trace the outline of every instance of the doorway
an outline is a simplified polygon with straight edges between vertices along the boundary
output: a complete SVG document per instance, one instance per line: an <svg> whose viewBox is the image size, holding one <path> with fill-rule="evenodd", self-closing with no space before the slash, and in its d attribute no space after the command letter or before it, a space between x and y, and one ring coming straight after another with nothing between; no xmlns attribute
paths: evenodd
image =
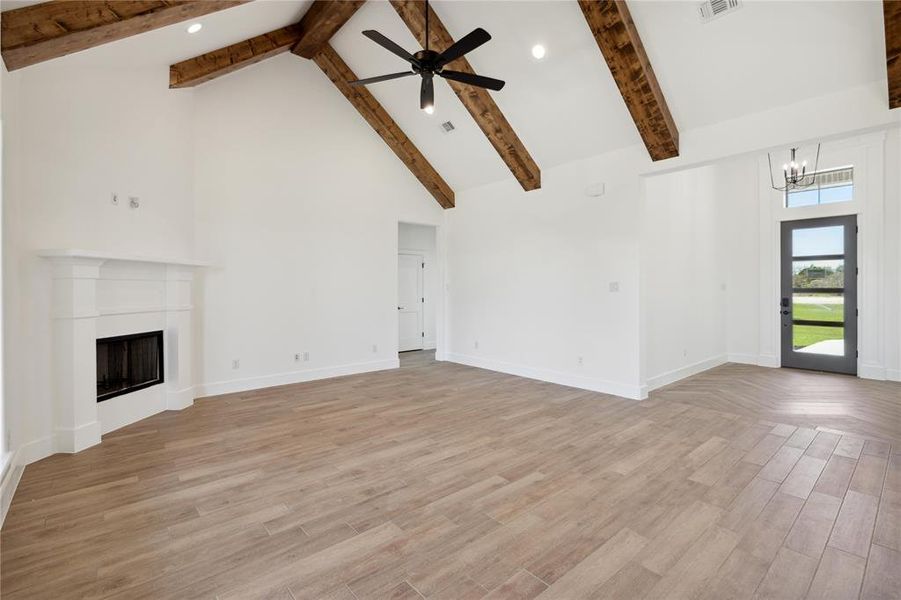
<svg viewBox="0 0 901 600"><path fill-rule="evenodd" d="M399 351L403 352L423 349L425 334L423 324L424 295L423 282L424 263L423 256L419 254L399 253L398 258L398 305Z"/></svg>
<svg viewBox="0 0 901 600"><path fill-rule="evenodd" d="M782 222L781 235L781 365L788 367L857 375L857 232L856 215Z"/></svg>
<svg viewBox="0 0 901 600"><path fill-rule="evenodd" d="M398 275L397 279L398 351L403 352L434 350L436 346L436 321L438 298L440 292L437 259L437 229L433 226L404 223L398 223Z"/></svg>

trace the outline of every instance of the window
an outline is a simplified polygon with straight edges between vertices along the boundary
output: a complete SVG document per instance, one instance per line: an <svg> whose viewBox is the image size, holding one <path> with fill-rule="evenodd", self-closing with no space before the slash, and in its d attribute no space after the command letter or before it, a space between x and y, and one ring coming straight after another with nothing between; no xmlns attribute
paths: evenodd
<svg viewBox="0 0 901 600"><path fill-rule="evenodd" d="M843 168L821 171L816 174L816 183L808 188L786 192L785 197L785 207L792 208L853 201L853 167L843 167Z"/></svg>

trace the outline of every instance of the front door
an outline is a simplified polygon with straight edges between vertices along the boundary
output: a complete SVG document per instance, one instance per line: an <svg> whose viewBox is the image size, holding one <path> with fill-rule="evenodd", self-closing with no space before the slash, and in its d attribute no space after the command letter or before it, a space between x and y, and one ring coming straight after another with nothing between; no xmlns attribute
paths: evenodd
<svg viewBox="0 0 901 600"><path fill-rule="evenodd" d="M782 222L781 242L781 344L782 366L850 374L857 374L857 238L856 215Z"/></svg>
<svg viewBox="0 0 901 600"><path fill-rule="evenodd" d="M398 301L399 351L419 350L423 349L424 334L423 325L423 259L422 255L401 253L398 257Z"/></svg>

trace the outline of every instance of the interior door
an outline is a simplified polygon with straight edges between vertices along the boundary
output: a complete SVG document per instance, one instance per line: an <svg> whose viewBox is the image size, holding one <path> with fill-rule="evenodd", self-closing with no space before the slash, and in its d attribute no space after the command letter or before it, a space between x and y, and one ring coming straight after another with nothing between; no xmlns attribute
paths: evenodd
<svg viewBox="0 0 901 600"><path fill-rule="evenodd" d="M783 222L781 240L782 249L781 264L781 344L782 366L851 374L857 374L857 235L856 216L844 216Z"/></svg>
<svg viewBox="0 0 901 600"><path fill-rule="evenodd" d="M398 257L398 301L399 351L423 350L424 333L423 326L423 307L424 303L423 286L423 256L416 254L400 253Z"/></svg>

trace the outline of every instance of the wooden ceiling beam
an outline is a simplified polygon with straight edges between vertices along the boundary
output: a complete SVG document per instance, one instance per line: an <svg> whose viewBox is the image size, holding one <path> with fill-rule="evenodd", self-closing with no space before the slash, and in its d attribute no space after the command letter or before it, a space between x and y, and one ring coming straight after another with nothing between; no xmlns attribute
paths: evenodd
<svg viewBox="0 0 901 600"><path fill-rule="evenodd" d="M883 6L885 33L887 70L889 105L890 109L901 108L901 1L895 0L883 0Z"/></svg>
<svg viewBox="0 0 901 600"><path fill-rule="evenodd" d="M288 51L300 40L301 34L299 24L294 24L233 44L175 64L170 66L170 88L182 88L195 86L274 56Z"/></svg>
<svg viewBox="0 0 901 600"><path fill-rule="evenodd" d="M679 155L679 134L627 6L625 0L579 0L579 4L593 35L650 155L654 161L672 158Z"/></svg>
<svg viewBox="0 0 901 600"><path fill-rule="evenodd" d="M0 51L7 69L11 71L194 18L242 4L250 0L53 0L0 13Z"/></svg>
<svg viewBox="0 0 901 600"><path fill-rule="evenodd" d="M455 200L453 191L375 98L364 86L351 87L347 82L359 79L356 75L329 44L325 44L312 59L412 173L433 196L444 209L453 208Z"/></svg>
<svg viewBox="0 0 901 600"><path fill-rule="evenodd" d="M300 22L301 35L300 40L292 47L292 53L311 60L331 39L334 35L366 1L364 0L343 0L339 1L317 0L311 6Z"/></svg>
<svg viewBox="0 0 901 600"><path fill-rule="evenodd" d="M315 0L299 22L175 64L170 66L170 88L192 87L290 50L299 55L310 59L329 41L334 34L363 4L365 0L333 1Z"/></svg>
<svg viewBox="0 0 901 600"><path fill-rule="evenodd" d="M446 80L453 90L525 191L529 191L540 188L541 182L540 169L508 121L487 90L453 81ZM391 0L392 5L413 34L415 38L424 44L425 34L425 26L424 3L419 0ZM429 47L441 51L451 46L455 41L430 6L429 19ZM464 56L448 64L448 69L469 73L476 73Z"/></svg>

